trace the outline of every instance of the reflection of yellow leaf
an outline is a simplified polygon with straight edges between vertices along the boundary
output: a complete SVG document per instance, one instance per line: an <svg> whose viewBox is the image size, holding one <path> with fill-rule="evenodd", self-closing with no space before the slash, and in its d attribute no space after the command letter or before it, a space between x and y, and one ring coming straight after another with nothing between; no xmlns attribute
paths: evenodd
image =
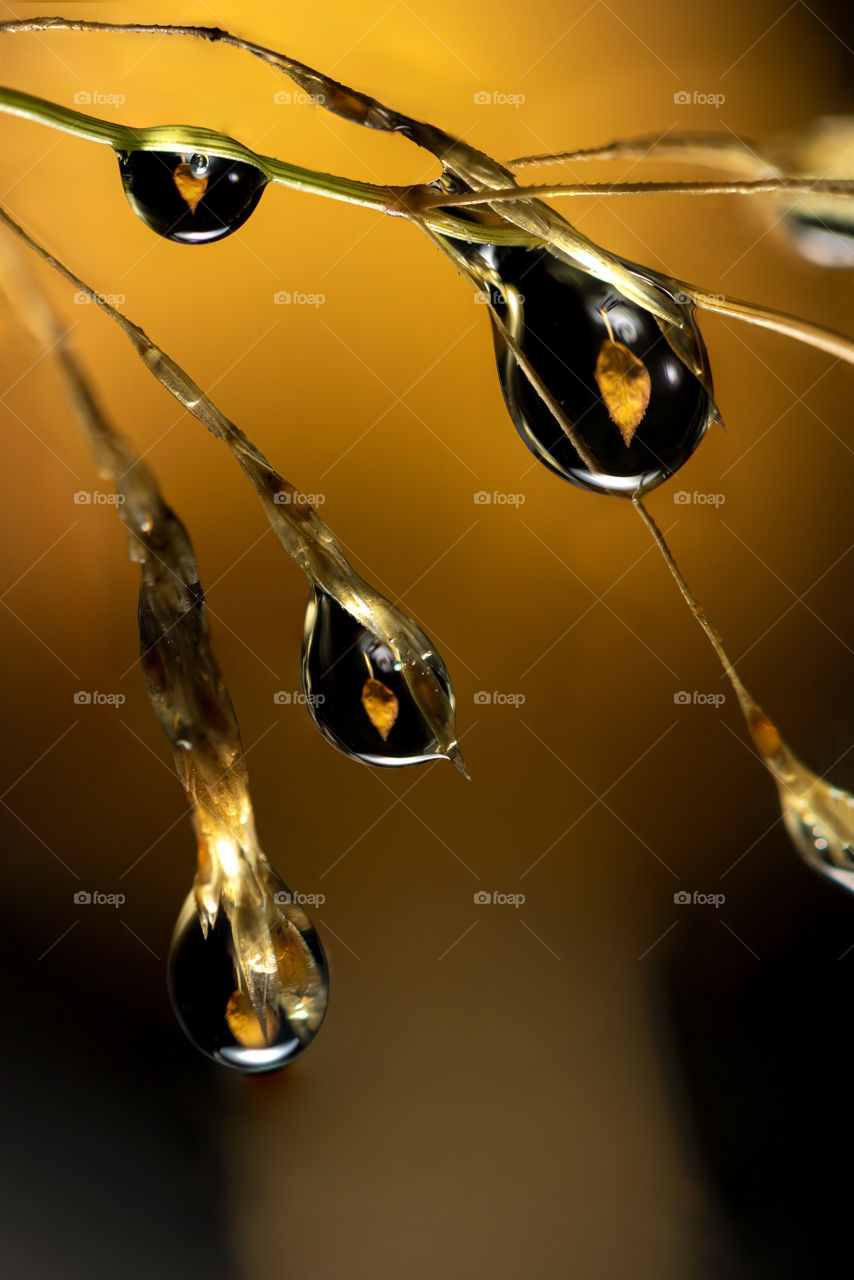
<svg viewBox="0 0 854 1280"><path fill-rule="evenodd" d="M595 365L595 378L611 419L619 428L626 445L630 444L637 428L645 415L651 395L651 382L649 373L644 363L623 344L614 340L613 335L603 342Z"/></svg>
<svg viewBox="0 0 854 1280"><path fill-rule="evenodd" d="M204 176L198 177L194 175L188 163L184 162L178 164L173 173L173 180L180 195L188 206L191 214L195 214L197 208L207 189L208 179Z"/></svg>
<svg viewBox="0 0 854 1280"><path fill-rule="evenodd" d="M382 737L383 741L386 741L397 719L399 711L399 702L393 691L376 678L369 678L364 683L361 696L362 704L369 718Z"/></svg>
<svg viewBox="0 0 854 1280"><path fill-rule="evenodd" d="M265 1010L266 1029L262 1030L260 1023L249 999L242 991L235 990L230 997L226 1009L226 1019L231 1033L240 1044L248 1048L262 1048L270 1044L277 1030L278 1022L275 1014L268 1006Z"/></svg>

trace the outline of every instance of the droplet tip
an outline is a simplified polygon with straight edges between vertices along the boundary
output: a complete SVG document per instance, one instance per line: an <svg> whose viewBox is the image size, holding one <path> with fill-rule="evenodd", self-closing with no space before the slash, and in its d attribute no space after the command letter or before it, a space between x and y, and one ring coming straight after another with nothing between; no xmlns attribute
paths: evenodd
<svg viewBox="0 0 854 1280"><path fill-rule="evenodd" d="M454 741L445 753L445 759L448 759L467 781L471 780L464 757L457 743Z"/></svg>

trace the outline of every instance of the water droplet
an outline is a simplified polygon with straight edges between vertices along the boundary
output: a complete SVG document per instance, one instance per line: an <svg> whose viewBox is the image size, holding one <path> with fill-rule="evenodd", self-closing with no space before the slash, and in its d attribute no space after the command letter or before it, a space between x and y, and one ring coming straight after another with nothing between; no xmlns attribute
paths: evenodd
<svg viewBox="0 0 854 1280"><path fill-rule="evenodd" d="M191 159L189 165L191 172L194 177L198 178L206 174L210 165L210 158L206 155L195 153Z"/></svg>
<svg viewBox="0 0 854 1280"><path fill-rule="evenodd" d="M394 766L412 764L446 754L431 722L443 722L455 707L450 678L439 655L425 647L421 670L410 671L411 688L401 663L384 639L367 628L325 592L313 588L306 614L302 662L303 689L312 718L324 736L343 752L373 765ZM458 752L447 752L456 761Z"/></svg>
<svg viewBox="0 0 854 1280"><path fill-rule="evenodd" d="M794 199L783 194L771 200L771 210L790 234L793 247L806 260L826 268L854 269L854 198L812 192ZM854 175L851 154L854 143L854 116L826 116L807 122L803 127L776 140L767 149L766 155L772 164L768 171L771 176L792 175L807 177L818 174L830 180L850 180Z"/></svg>
<svg viewBox="0 0 854 1280"><path fill-rule="evenodd" d="M204 932L194 892L185 901L174 932L169 959L169 989L173 1007L188 1038L204 1053L219 1062L247 1073L272 1072L292 1062L312 1041L324 1019L328 997L328 969L325 954L311 921L278 877L271 870L265 878L263 902L232 906L221 901L214 924Z"/></svg>
<svg viewBox="0 0 854 1280"><path fill-rule="evenodd" d="M688 460L717 414L710 394L698 379L675 355L653 317L610 285L588 275L539 249L484 246L467 249L467 256L489 286L495 308L545 386L558 401L598 468L592 472L520 367L495 324L493 330L500 379L510 414L525 443L544 465L572 483L594 491L629 495L661 484ZM609 337L609 324L617 342L624 344L647 367L652 391L644 414L628 446L610 415L594 376L599 353ZM707 357L689 305L676 298L687 323L695 333L707 374ZM671 298L675 297L650 273L632 264L625 264Z"/></svg>
<svg viewBox="0 0 854 1280"><path fill-rule="evenodd" d="M243 225L255 208L267 181L263 173L252 165L222 157L189 152L171 152L146 150L119 154L119 164L124 189L131 207L150 228L165 238L185 244L209 243L227 236Z"/></svg>
<svg viewBox="0 0 854 1280"><path fill-rule="evenodd" d="M854 893L854 795L824 781L797 758L765 715L757 709L754 715L747 714L748 724L763 761L776 782L785 826L796 849L809 866Z"/></svg>
<svg viewBox="0 0 854 1280"><path fill-rule="evenodd" d="M839 207L834 208L814 200L813 207L797 206L787 211L784 218L784 224L792 236L799 253L810 262L823 267L847 269L854 268L854 214Z"/></svg>

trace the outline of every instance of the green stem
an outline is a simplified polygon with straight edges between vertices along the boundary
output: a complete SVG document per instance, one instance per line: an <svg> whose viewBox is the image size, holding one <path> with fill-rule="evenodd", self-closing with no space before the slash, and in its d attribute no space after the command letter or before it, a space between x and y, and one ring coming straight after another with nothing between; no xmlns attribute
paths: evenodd
<svg viewBox="0 0 854 1280"><path fill-rule="evenodd" d="M26 93L0 85L0 111L33 121L86 140L112 146L117 151L163 150L192 150L215 155L253 165L271 182L396 216L407 216L407 190L377 185L303 168L270 156L258 153L225 134L194 126L162 126L135 128L94 117ZM468 242L522 244L536 243L534 238L509 227L488 228L454 218L438 210L427 215L430 225L444 234Z"/></svg>

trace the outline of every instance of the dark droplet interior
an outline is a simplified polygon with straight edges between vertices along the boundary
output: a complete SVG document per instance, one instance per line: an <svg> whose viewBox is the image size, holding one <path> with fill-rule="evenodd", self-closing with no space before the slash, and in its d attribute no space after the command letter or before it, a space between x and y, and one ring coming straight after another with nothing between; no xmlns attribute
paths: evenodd
<svg viewBox="0 0 854 1280"><path fill-rule="evenodd" d="M264 1033L247 1000L235 1006L240 987L232 929L225 908L221 906L215 924L205 939L192 894L186 900L175 929L169 957L168 980L171 1002L186 1034L199 1050L219 1062L247 1073L273 1072L289 1064L311 1043L324 1016L328 991L328 964L316 931L300 908L291 908L300 924L299 932L286 926L273 934L287 995L285 999L272 982ZM240 1037L241 1026L249 1030Z"/></svg>
<svg viewBox="0 0 854 1280"><path fill-rule="evenodd" d="M325 592L314 590L307 609L302 664L303 688L312 717L323 734L342 751L372 764L394 766L436 758L437 740L432 728L427 724L405 682L391 649ZM398 698L398 716L385 741L361 703L363 688L371 674ZM441 660L432 655L426 659L445 695L451 697L449 680Z"/></svg>
<svg viewBox="0 0 854 1280"><path fill-rule="evenodd" d="M711 395L674 353L653 317L612 287L562 262L544 250L490 246L466 252L476 265L486 266L493 275L492 302L548 390L555 397L598 467L594 473L579 456L571 441L515 360L496 325L493 329L501 385L513 422L530 450L554 472L573 483L593 491L624 494L650 489L672 475L689 458L703 437L714 411ZM625 346L646 365L652 386L648 407L628 446L610 415L594 376L598 354L609 335L609 324L615 340ZM696 330L689 304L681 304L687 321ZM626 264L646 279L643 269ZM698 334L704 361L706 351Z"/></svg>
<svg viewBox="0 0 854 1280"><path fill-rule="evenodd" d="M227 158L190 152L173 152L146 150L119 154L120 173L127 198L136 213L153 231L167 239L186 244L203 244L222 239L242 226L256 207L267 181L263 173L253 165Z"/></svg>

